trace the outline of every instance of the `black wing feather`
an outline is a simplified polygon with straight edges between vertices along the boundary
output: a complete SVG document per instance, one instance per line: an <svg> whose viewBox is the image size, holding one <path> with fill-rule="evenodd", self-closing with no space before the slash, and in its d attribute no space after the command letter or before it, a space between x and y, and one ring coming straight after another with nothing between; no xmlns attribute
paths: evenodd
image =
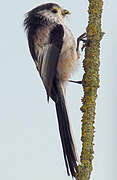
<svg viewBox="0 0 117 180"><path fill-rule="evenodd" d="M57 69L57 66L60 54L63 42L64 31L62 25L56 25L52 30L50 34L49 44L46 45L43 50L44 55L43 56L43 61L41 69L41 76L47 92L48 101L49 100L49 96L51 96L51 90L53 85L53 81L55 77L57 72L56 73Z"/></svg>
<svg viewBox="0 0 117 180"><path fill-rule="evenodd" d="M64 31L62 25L58 24L55 26L54 26L49 35L48 41L49 42L45 44L44 47L40 48L38 52L38 55L36 55L36 51L34 46L34 42L32 38L30 36L29 39L29 46L31 54L34 60L37 64L39 62L41 65L40 71L40 75L44 84L47 93L47 97L49 101L49 96L51 96L51 91L53 83L53 81L55 77L57 70L57 66L61 50L63 42Z"/></svg>

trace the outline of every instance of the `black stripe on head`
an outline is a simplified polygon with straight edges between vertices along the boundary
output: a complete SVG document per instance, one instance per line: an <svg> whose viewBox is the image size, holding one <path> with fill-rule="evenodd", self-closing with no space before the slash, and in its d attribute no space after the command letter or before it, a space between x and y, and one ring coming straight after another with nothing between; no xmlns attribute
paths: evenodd
<svg viewBox="0 0 117 180"><path fill-rule="evenodd" d="M61 7L57 4L53 3L45 3L47 4L43 4L31 10L30 12L34 12L34 13L38 11L38 12L46 9L46 10L50 10L54 7L56 7L60 8Z"/></svg>

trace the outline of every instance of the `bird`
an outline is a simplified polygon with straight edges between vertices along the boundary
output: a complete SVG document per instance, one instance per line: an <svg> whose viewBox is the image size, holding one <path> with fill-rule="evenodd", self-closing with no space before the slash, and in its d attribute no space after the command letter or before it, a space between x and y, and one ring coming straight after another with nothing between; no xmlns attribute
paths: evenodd
<svg viewBox="0 0 117 180"><path fill-rule="evenodd" d="M77 148L76 148L69 119L67 110L65 96L66 98L66 86L69 79L76 65L77 60L80 56L79 49L79 41L84 39L85 34L81 35L77 40L77 45L76 45L74 36L69 28L65 25L64 20L66 16L71 14L69 11L63 8L59 5L55 3L46 3L38 6L29 11L26 15L24 22L24 27L26 31L28 40L29 50L39 73L45 88L47 95L47 100L49 103L49 97L53 100L55 104L57 116L60 135L65 163L68 176L69 175L75 177L78 172L78 161L79 163L77 152Z"/></svg>

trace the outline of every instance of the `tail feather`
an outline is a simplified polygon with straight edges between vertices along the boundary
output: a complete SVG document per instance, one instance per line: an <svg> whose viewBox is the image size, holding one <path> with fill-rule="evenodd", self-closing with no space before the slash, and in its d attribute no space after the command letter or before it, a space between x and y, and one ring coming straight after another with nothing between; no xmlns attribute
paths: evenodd
<svg viewBox="0 0 117 180"><path fill-rule="evenodd" d="M71 174L74 178L77 171L78 171L77 166L77 157L74 144L70 128L70 125L68 116L66 107L65 102L64 95L63 97L62 88L61 91L59 95L58 99L55 103L56 105L56 109L58 120L58 122L60 134L63 150L64 157L67 171L68 175L70 175L70 172Z"/></svg>

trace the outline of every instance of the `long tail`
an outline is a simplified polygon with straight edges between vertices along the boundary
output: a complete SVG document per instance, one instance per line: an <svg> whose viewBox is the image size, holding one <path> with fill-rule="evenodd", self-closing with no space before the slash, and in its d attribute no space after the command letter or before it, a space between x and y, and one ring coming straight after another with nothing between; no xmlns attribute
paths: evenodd
<svg viewBox="0 0 117 180"><path fill-rule="evenodd" d="M67 111L65 103L65 101L62 89L63 88L59 87L59 96L56 102L55 101L56 106L56 110L58 119L58 122L60 134L63 150L64 158L65 162L68 175L70 175L71 172L72 177L75 177L76 172L78 172L77 165L77 157L75 149L75 146L73 141L72 134L70 129L70 125Z"/></svg>

